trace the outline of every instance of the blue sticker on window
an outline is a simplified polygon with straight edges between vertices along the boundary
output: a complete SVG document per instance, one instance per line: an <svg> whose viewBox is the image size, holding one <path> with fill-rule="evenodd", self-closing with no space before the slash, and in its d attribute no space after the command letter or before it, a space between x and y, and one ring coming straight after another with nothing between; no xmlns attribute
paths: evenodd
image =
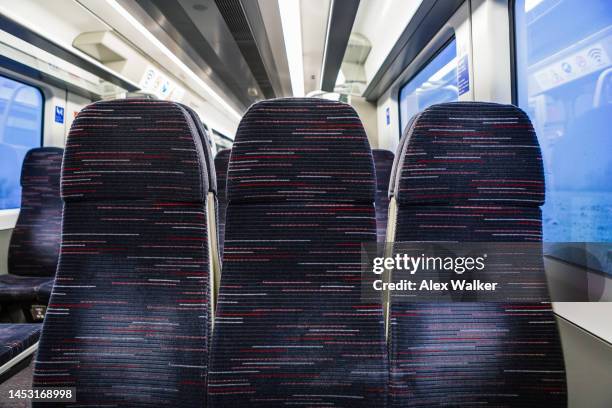
<svg viewBox="0 0 612 408"><path fill-rule="evenodd" d="M469 91L469 75L468 56L464 55L458 62L457 71L457 78L458 94L461 95Z"/></svg>
<svg viewBox="0 0 612 408"><path fill-rule="evenodd" d="M58 123L64 123L64 107L58 106L56 106L55 109L55 122Z"/></svg>
<svg viewBox="0 0 612 408"><path fill-rule="evenodd" d="M386 120L386 125L389 126L391 122L390 117L390 109L388 106L385 110Z"/></svg>

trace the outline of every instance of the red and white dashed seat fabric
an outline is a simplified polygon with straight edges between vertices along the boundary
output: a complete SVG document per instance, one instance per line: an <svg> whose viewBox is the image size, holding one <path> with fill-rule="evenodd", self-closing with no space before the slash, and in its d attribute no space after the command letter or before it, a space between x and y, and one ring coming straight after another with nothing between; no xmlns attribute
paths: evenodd
<svg viewBox="0 0 612 408"><path fill-rule="evenodd" d="M514 106L490 103L458 102L431 106L417 116L405 136L390 190L397 204L394 242L448 241L457 242L538 242L542 239L540 206L544 203L544 179L541 154L535 132L526 114ZM489 406L502 407L566 407L566 382L563 357L556 322L549 303L399 303L392 298L390 328L391 407Z"/></svg>
<svg viewBox="0 0 612 408"><path fill-rule="evenodd" d="M208 174L202 141L188 112L180 104L164 101L128 99L98 102L85 107L73 122L67 142L61 184L64 207L61 252L56 281L45 320L34 371L34 387L76 387L76 402L59 404L54 406L201 407L205 405L210 324L210 262L207 217Z"/></svg>
<svg viewBox="0 0 612 408"><path fill-rule="evenodd" d="M208 392L210 407L381 407L385 407L388 374L382 305L361 301L361 243L377 241L374 202L376 185L372 155L364 129L355 111L346 104L315 98L288 98L258 102L250 108L240 123L231 153L227 178L228 203L226 217L223 269L214 331Z"/></svg>

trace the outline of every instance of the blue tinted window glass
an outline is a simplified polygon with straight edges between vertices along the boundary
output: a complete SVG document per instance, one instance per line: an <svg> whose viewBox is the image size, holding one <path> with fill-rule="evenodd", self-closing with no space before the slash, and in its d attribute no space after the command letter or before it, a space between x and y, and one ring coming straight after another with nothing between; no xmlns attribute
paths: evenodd
<svg viewBox="0 0 612 408"><path fill-rule="evenodd" d="M439 103L458 101L457 72L457 52L455 38L450 43L443 48L422 70L401 88L399 100L400 114L400 124L402 131L411 117L415 114L427 107Z"/></svg>
<svg viewBox="0 0 612 408"><path fill-rule="evenodd" d="M517 0L516 5L517 69L519 105L528 113L534 123L543 152L547 190L547 201L544 207L544 240L553 242L580 241L612 241L612 137L610 130L612 114L612 2L605 0L570 1L566 0Z"/></svg>
<svg viewBox="0 0 612 408"><path fill-rule="evenodd" d="M608 0L516 0L515 8L518 102L534 123L543 153L547 189L543 215L544 240L548 242L612 242L612 62L612 2ZM589 250L590 261L569 245L550 245L551 253L565 259L612 273L612 266L604 250ZM576 254L584 260L575 260Z"/></svg>
<svg viewBox="0 0 612 408"><path fill-rule="evenodd" d="M0 210L5 209L19 208L21 199L20 175L22 161L27 151L34 147L39 147L41 142L43 106L43 99L41 93L37 88L0 76Z"/></svg>

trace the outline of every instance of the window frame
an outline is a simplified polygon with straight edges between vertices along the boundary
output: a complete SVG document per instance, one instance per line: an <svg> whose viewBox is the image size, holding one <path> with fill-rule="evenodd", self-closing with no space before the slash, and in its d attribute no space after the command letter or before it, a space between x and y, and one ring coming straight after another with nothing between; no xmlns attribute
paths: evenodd
<svg viewBox="0 0 612 408"><path fill-rule="evenodd" d="M454 41L456 41L456 35L453 29L452 33L445 39L443 44L439 46L433 54L427 59L420 64L413 74L406 79L398 86L397 91L395 96L397 101L398 116L399 126L399 138L401 138L404 132L403 124L401 117L401 93L405 86L413 80L417 76L448 46Z"/></svg>
<svg viewBox="0 0 612 408"><path fill-rule="evenodd" d="M515 7L516 9L516 0L508 0L508 8L510 43L510 77L511 103L516 106L518 106L518 87L517 52L516 17Z"/></svg>

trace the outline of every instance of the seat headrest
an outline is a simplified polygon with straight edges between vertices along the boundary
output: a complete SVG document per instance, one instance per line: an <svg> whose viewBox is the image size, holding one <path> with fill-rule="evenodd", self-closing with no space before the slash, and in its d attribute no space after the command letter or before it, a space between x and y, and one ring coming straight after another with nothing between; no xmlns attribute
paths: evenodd
<svg viewBox="0 0 612 408"><path fill-rule="evenodd" d="M67 142L62 177L62 196L65 201L73 201L97 199L148 199L181 202L201 202L208 192L208 177L202 142L191 117L184 108L173 102L144 99L122 99L94 103L84 108L78 115L72 125Z"/></svg>
<svg viewBox="0 0 612 408"><path fill-rule="evenodd" d="M229 161L231 150L230 148L226 148L226 149L219 150L215 156L215 160L219 160L222 164L223 161Z"/></svg>
<svg viewBox="0 0 612 408"><path fill-rule="evenodd" d="M240 122L231 153L228 171L228 200L232 202L241 201L349 201L373 202L376 187L372 154L365 131L355 110L347 104L323 99L311 98L282 98L253 104Z"/></svg>
<svg viewBox="0 0 612 408"><path fill-rule="evenodd" d="M394 159L394 153L388 150L380 149L372 149L373 159L374 157L375 164L378 163L384 164L386 166L387 164L391 165Z"/></svg>
<svg viewBox="0 0 612 408"><path fill-rule="evenodd" d="M541 152L535 132L527 115L516 106L477 102L455 102L431 106L423 111L416 119L407 138L398 166L395 183L395 196L398 202L406 204L446 204L465 203L520 206L538 206L544 203L544 179Z"/></svg>
<svg viewBox="0 0 612 408"><path fill-rule="evenodd" d="M63 149L56 147L43 147L31 149L27 152L23 160L20 183L23 187L28 186L41 185L59 188L61 170L63 153Z"/></svg>

